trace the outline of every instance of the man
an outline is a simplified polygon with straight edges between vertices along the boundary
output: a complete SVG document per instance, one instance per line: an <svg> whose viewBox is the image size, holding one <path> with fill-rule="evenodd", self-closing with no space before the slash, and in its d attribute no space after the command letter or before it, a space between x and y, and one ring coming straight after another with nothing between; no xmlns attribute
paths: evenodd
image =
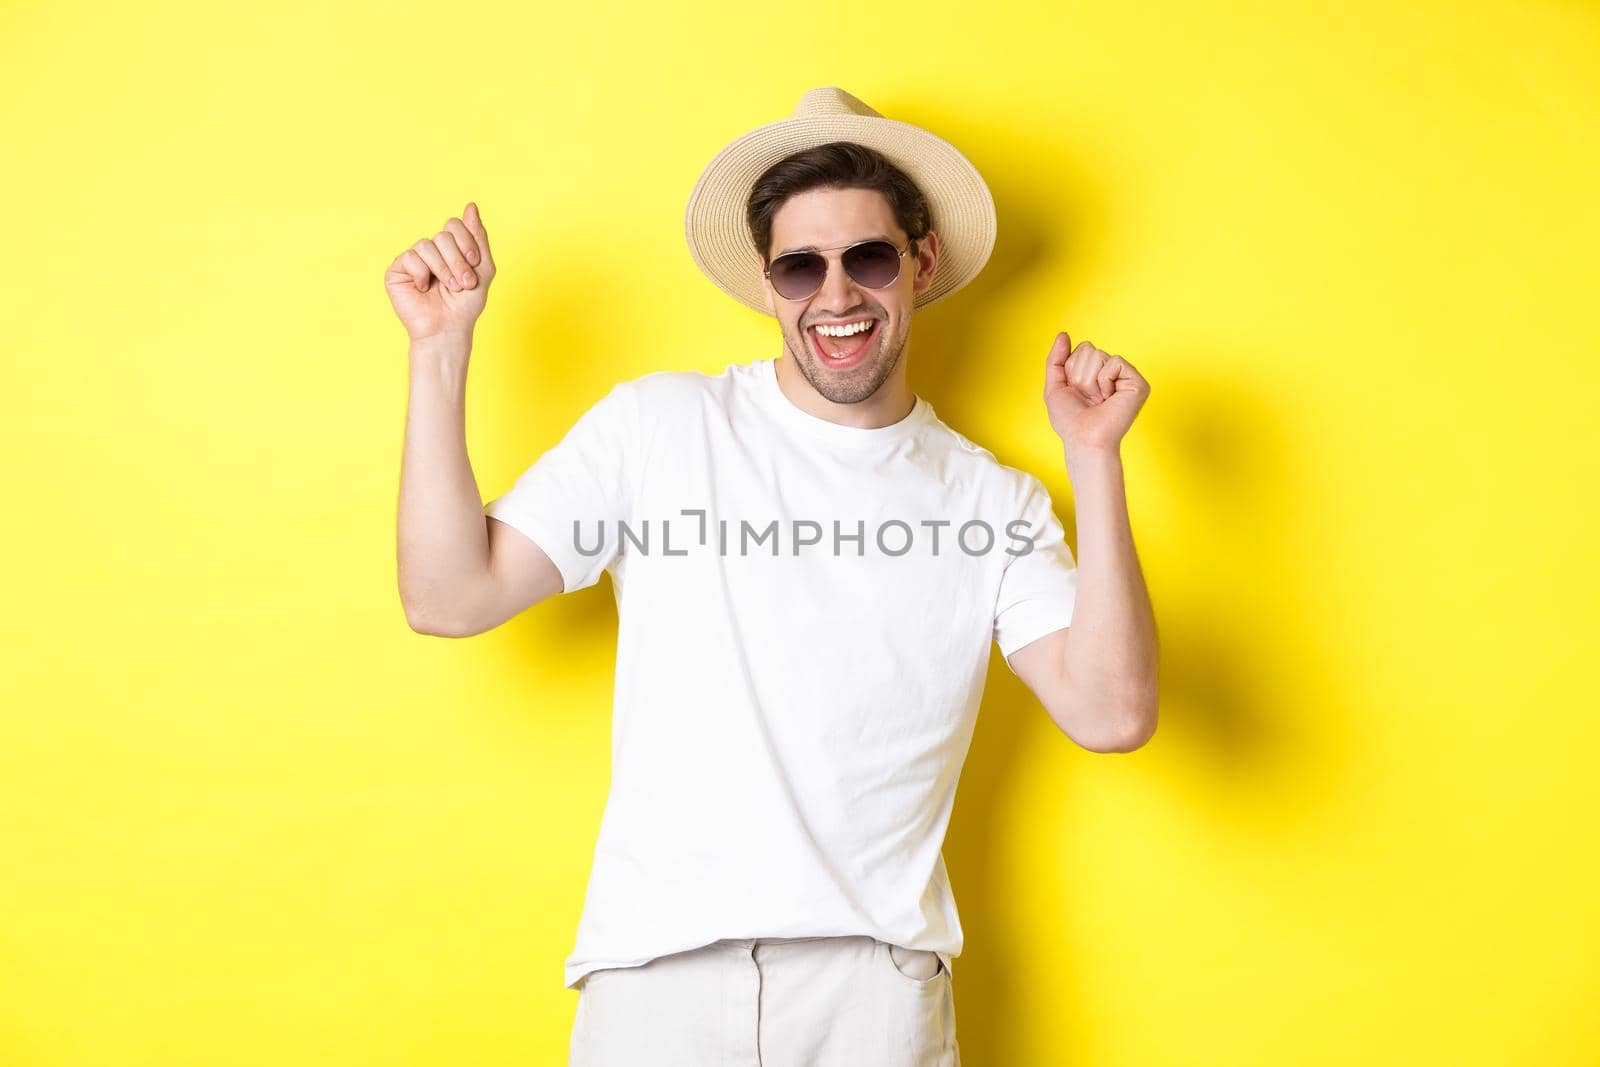
<svg viewBox="0 0 1600 1067"><path fill-rule="evenodd" d="M400 586L409 621L419 632L457 637L486 631L554 593L588 587L609 571L620 614L611 783L566 986L581 990L570 1047L573 1064L958 1065L951 969L963 939L941 849L983 689L991 640L1065 733L1092 751L1125 752L1144 744L1156 726L1156 628L1129 531L1118 447L1149 388L1128 362L1059 333L1046 361L1044 398L1076 495L1082 568L1074 561L1044 485L947 427L906 382L912 313L958 291L984 266L995 236L994 204L980 175L955 148L922 129L887 119L838 88L808 91L793 116L739 137L708 164L687 204L686 231L694 261L724 292L779 321L784 354L708 374L661 370L617 385L483 512L464 446L462 398L471 333L495 267L477 205L394 260L385 284L411 339L412 386L399 512Z"/></svg>

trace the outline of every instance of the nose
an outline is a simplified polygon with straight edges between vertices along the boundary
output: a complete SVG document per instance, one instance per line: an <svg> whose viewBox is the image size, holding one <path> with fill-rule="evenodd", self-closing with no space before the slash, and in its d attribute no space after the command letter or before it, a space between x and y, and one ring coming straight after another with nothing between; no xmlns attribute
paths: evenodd
<svg viewBox="0 0 1600 1067"><path fill-rule="evenodd" d="M848 309L861 306L864 302L863 294L844 268L838 257L829 260L827 273L822 286L814 297L814 306L830 309L829 314L842 315Z"/></svg>

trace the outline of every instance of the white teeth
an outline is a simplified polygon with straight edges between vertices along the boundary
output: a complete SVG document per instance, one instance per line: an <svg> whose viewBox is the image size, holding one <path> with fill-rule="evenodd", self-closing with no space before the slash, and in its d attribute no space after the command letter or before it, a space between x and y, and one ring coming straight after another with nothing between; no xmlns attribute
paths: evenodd
<svg viewBox="0 0 1600 1067"><path fill-rule="evenodd" d="M826 336L837 337L850 336L870 329L874 320L867 320L857 323L841 326L820 325L815 327L818 333Z"/></svg>

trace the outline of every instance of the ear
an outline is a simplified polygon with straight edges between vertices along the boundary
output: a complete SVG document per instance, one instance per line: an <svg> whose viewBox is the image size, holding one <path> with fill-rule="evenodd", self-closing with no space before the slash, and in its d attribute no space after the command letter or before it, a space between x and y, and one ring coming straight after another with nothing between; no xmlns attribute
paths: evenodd
<svg viewBox="0 0 1600 1067"><path fill-rule="evenodd" d="M937 234L930 229L918 243L918 256L913 288L913 294L920 294L931 285L940 253L940 249Z"/></svg>
<svg viewBox="0 0 1600 1067"><path fill-rule="evenodd" d="M766 265L758 252L754 257L755 270L762 278L763 293L768 313L776 317L773 292L769 281L765 276Z"/></svg>

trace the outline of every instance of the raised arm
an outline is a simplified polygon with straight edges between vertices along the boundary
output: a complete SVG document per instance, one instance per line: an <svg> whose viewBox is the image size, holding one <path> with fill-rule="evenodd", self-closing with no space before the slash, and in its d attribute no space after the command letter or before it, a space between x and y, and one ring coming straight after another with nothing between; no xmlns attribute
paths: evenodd
<svg viewBox="0 0 1600 1067"><path fill-rule="evenodd" d="M1067 333L1059 334L1047 361L1045 399L1052 425L1063 441L1067 468L1074 491L1079 539L1077 590L1071 627L1054 631L1012 653L1007 664L1029 687L1061 729L1085 748L1103 752L1127 752L1143 746L1152 736L1158 723L1158 635L1153 611L1132 540L1119 444L1150 392L1149 384L1130 363L1085 341L1074 349Z"/></svg>
<svg viewBox="0 0 1600 1067"><path fill-rule="evenodd" d="M385 276L386 291L409 337L409 392L398 502L397 565L399 591L408 624L417 632L446 637L466 636L490 629L562 589L562 576L543 550L516 530L486 515L466 450L464 400L473 329L496 271L486 232L475 204L469 202L463 218L450 218L437 236L419 241L393 261Z"/></svg>

